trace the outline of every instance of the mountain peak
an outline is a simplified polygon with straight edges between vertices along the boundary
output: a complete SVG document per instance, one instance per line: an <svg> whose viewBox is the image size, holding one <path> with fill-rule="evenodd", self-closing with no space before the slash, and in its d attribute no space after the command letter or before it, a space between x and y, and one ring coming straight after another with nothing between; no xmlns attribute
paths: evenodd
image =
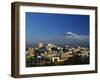
<svg viewBox="0 0 100 80"><path fill-rule="evenodd" d="M77 34L70 32L66 32L66 37L74 37L79 36Z"/></svg>

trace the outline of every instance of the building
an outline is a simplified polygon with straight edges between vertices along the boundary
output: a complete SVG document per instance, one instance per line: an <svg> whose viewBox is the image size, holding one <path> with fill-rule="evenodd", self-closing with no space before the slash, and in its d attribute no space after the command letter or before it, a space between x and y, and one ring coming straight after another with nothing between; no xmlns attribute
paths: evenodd
<svg viewBox="0 0 100 80"><path fill-rule="evenodd" d="M62 52L64 53L61 53L61 60L66 60L67 58L67 57L66 53Z"/></svg>
<svg viewBox="0 0 100 80"><path fill-rule="evenodd" d="M43 43L39 43L38 46L39 48L43 47Z"/></svg>
<svg viewBox="0 0 100 80"><path fill-rule="evenodd" d="M59 62L60 61L60 57L52 57L52 62Z"/></svg>
<svg viewBox="0 0 100 80"><path fill-rule="evenodd" d="M35 50L34 52L34 48L28 48L28 52L27 52L30 56L34 56Z"/></svg>

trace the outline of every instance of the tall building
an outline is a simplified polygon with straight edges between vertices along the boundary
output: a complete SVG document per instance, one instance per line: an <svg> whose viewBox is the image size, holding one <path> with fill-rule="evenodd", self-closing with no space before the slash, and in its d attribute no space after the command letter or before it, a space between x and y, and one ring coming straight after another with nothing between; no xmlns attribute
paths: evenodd
<svg viewBox="0 0 100 80"><path fill-rule="evenodd" d="M39 48L43 47L43 43L39 43L38 46Z"/></svg>

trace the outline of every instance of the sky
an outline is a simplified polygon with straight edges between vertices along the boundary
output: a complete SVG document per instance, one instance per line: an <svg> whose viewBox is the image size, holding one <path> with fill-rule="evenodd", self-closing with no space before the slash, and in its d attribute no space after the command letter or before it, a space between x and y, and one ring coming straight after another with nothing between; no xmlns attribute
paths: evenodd
<svg viewBox="0 0 100 80"><path fill-rule="evenodd" d="M89 15L75 15L71 14L73 15L69 14L58 14L44 13L40 13L26 12L26 42L30 42L33 41L33 42L37 40L37 41L39 40L48 39L52 37L61 36L65 36L66 32L70 32L80 35L89 35Z"/></svg>

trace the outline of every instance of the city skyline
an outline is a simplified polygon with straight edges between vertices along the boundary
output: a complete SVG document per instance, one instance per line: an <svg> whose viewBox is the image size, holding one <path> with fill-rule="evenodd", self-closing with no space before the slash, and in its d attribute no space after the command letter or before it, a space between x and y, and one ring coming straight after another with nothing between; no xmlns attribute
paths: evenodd
<svg viewBox="0 0 100 80"><path fill-rule="evenodd" d="M78 47L71 47L67 45L63 46L62 47L57 45L51 44L44 45L43 43L39 43L38 46L34 47L30 47L26 49L26 67L34 67L39 66L37 67L44 66L52 66L67 65L78 65L87 64L91 63L89 61L89 57L90 53L89 48L77 46Z"/></svg>
<svg viewBox="0 0 100 80"><path fill-rule="evenodd" d="M87 15L79 15L63 14L59 14L43 13L38 13L26 12L26 43L33 43L37 41L48 40L52 40L56 38L59 39L65 36L66 32L70 32L77 35L82 36L80 35L85 36L89 36L89 16Z"/></svg>

